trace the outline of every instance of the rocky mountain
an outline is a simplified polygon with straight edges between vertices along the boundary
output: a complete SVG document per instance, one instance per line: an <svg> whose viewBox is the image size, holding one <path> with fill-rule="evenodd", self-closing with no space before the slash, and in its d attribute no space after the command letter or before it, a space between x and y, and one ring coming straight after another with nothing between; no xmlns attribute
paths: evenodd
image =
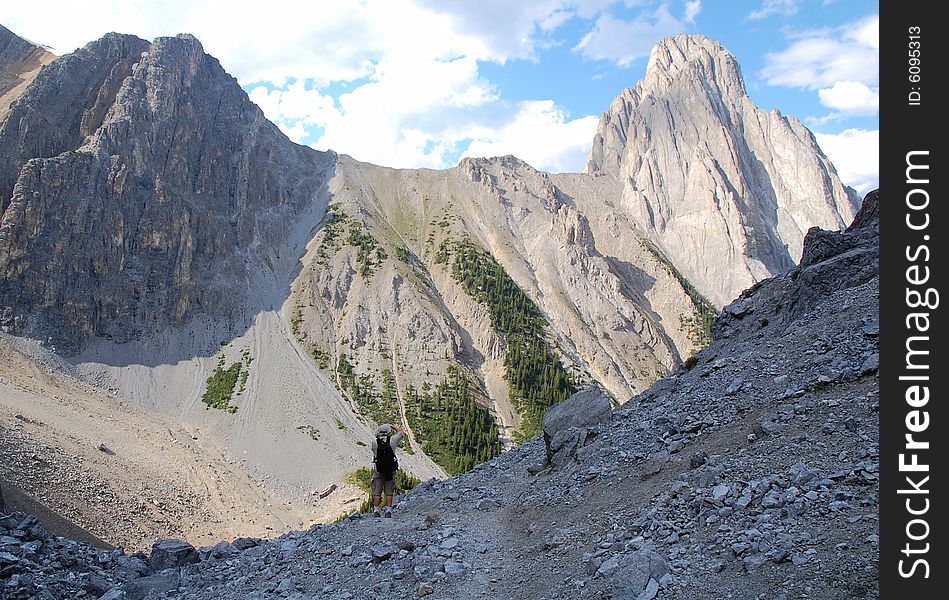
<svg viewBox="0 0 949 600"><path fill-rule="evenodd" d="M839 229L855 205L807 131L796 121L760 111L747 99L735 59L715 43L697 36L672 38L656 47L646 79L613 103L595 140L588 173L547 174L514 157L468 159L448 170L395 170L292 144L249 100L238 84L189 34L147 42L132 36L111 34L47 65L17 90L0 124L0 257L0 326L28 356L54 355L53 369L192 432L172 442L193 451L200 465L203 441L280 502L330 521L363 498L353 473L370 462L365 442L378 421L402 422L409 436L399 462L419 479L461 473L542 432L545 410L590 383L603 389L613 404L621 404L685 362L709 342L711 318L744 287L794 264L794 236L813 224ZM65 455L66 418L51 427L30 427L30 433ZM70 496L51 468L41 483L24 471L16 481L49 490L48 500ZM3 72L25 73L19 50L0 53ZM11 418L28 410L20 395L11 391ZM9 48L27 48L8 35Z"/></svg>
<svg viewBox="0 0 949 600"><path fill-rule="evenodd" d="M800 259L803 237L811 225L838 230L851 221L860 201L854 190L844 186L809 130L795 118L758 108L747 95L738 60L717 42L698 35L680 35L662 40L651 51L645 78L634 87L624 90L602 116L586 168L588 173L619 177L623 187L619 204L695 287L719 308L760 279L787 271Z"/></svg>
<svg viewBox="0 0 949 600"><path fill-rule="evenodd" d="M273 540L240 538L197 549L183 541L159 540L148 553L102 552L46 534L36 521L22 514L0 518L0 555L6 598L27 598L41 590L56 597L126 599L173 597L184 599L421 597L482 598L822 598L878 598L879 421L879 200L871 191L854 223L844 233L812 229L804 240L801 264L788 272L757 284L727 306L713 326L715 339L690 362L616 410L596 388L587 389L548 412L543 434L453 480L427 482L399 500L393 518L376 519L355 513L340 523L292 532Z"/></svg>
<svg viewBox="0 0 949 600"><path fill-rule="evenodd" d="M50 341L64 354L74 354L95 337L122 342L193 321L196 316L238 324L262 302L248 290L260 289L259 274L284 270L280 278L285 280L293 262L277 265L284 238L301 211L312 206L326 180L334 158L292 145L193 37L161 38L150 44L132 36L111 34L47 66L12 104L0 127L3 161L0 165L0 195L9 199L0 228L0 301L3 325L15 333Z"/></svg>

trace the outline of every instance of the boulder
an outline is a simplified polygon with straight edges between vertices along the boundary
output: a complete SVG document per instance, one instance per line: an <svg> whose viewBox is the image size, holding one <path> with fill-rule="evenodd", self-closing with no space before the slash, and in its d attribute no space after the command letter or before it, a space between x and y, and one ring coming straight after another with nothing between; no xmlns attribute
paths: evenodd
<svg viewBox="0 0 949 600"><path fill-rule="evenodd" d="M651 580L656 581L671 572L668 564L658 553L649 548L644 548L623 556L619 562L619 567L614 573L612 579L612 586L615 598L638 598L649 586Z"/></svg>
<svg viewBox="0 0 949 600"><path fill-rule="evenodd" d="M547 463L554 466L561 466L570 460L587 440L589 429L598 424L610 420L612 413L612 406L603 391L593 385L574 394L565 400L551 407L546 414L544 420L544 437L547 453Z"/></svg>
<svg viewBox="0 0 949 600"><path fill-rule="evenodd" d="M183 540L167 539L156 541L152 546L152 551L150 559L150 565L153 570L157 572L165 569L176 568L189 564L196 563L200 560L197 550L190 544Z"/></svg>

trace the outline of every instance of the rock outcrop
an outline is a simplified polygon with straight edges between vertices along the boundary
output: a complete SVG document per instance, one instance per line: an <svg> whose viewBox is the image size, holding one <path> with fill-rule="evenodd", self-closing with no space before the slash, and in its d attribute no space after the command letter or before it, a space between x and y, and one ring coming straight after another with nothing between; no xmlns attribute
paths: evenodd
<svg viewBox="0 0 949 600"><path fill-rule="evenodd" d="M553 467L561 467L576 456L577 451L584 445L593 427L611 419L612 408L609 400L598 388L590 387L577 393L554 406L545 413L543 435L546 447L547 463Z"/></svg>
<svg viewBox="0 0 949 600"><path fill-rule="evenodd" d="M234 79L190 35L159 39L152 44L131 36L111 34L47 66L11 108L0 128L0 143L5 150L0 169L0 194L13 190L0 223L0 323L10 332L52 342L61 353L76 353L95 335L120 342L188 323L198 314L240 325L247 315L251 289L260 272L275 272L288 229L301 211L317 202L334 158L290 143L248 98Z"/></svg>
<svg viewBox="0 0 949 600"><path fill-rule="evenodd" d="M758 108L747 95L737 59L718 43L698 35L680 35L660 41L652 50L644 80L620 94L602 116L589 158L586 172L616 176L623 184L621 204L655 244L697 289L720 308L758 280L787 271L800 259L803 237L811 226L837 231L851 221L860 200L853 190L844 186L812 135L796 118Z"/></svg>

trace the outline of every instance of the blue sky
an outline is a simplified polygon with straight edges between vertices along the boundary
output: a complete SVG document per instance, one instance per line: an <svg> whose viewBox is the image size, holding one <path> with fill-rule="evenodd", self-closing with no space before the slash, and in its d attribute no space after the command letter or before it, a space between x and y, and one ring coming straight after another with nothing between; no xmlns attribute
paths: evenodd
<svg viewBox="0 0 949 600"><path fill-rule="evenodd" d="M599 116L624 87L633 87L644 75L650 48L660 38L686 31L717 39L739 59L750 97L763 108L798 117L811 129L845 181L864 193L878 184L878 95L879 1L851 0L402 0L216 1L54 0L41 3L6 3L0 10L0 23L32 41L64 54L112 30L148 38L185 32L195 34L270 117L295 141L352 155L357 159L397 167L451 167L463 156L514 154L547 171L582 170Z"/></svg>

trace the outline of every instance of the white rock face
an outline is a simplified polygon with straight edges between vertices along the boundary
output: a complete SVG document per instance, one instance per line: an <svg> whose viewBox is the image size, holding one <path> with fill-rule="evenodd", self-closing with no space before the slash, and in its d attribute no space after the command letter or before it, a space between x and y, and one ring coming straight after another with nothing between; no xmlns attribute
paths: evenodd
<svg viewBox="0 0 949 600"><path fill-rule="evenodd" d="M718 43L698 35L681 35L660 41L652 50L645 78L634 88L625 89L602 116L586 169L591 174L607 174L618 178L623 187L621 205L688 280L719 308L753 283L789 268L800 259L803 237L811 226L838 231L852 220L860 201L855 192L842 184L833 167L817 145L813 135L797 119L758 108L747 95L737 59Z"/></svg>

